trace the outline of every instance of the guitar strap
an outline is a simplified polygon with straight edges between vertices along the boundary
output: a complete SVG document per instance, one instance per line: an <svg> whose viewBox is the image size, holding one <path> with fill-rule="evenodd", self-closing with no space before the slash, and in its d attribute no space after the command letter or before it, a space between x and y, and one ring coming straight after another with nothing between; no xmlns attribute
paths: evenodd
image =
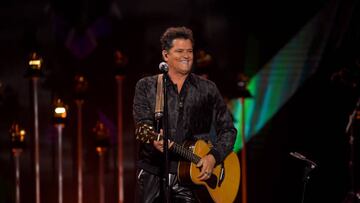
<svg viewBox="0 0 360 203"><path fill-rule="evenodd" d="M163 92L163 74L158 74L157 83L156 97L155 112L155 119L158 120L163 116L164 97Z"/></svg>

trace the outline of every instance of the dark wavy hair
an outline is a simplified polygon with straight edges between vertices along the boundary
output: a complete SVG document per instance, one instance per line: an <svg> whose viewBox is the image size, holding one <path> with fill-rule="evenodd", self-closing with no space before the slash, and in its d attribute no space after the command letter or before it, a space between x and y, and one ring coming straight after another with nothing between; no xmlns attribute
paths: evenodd
<svg viewBox="0 0 360 203"><path fill-rule="evenodd" d="M166 29L166 30L161 37L160 40L161 46L163 51L164 50L169 51L169 50L173 45L173 40L176 39L189 39L192 43L193 47L194 45L194 40L192 30L183 26L181 27L170 27Z"/></svg>

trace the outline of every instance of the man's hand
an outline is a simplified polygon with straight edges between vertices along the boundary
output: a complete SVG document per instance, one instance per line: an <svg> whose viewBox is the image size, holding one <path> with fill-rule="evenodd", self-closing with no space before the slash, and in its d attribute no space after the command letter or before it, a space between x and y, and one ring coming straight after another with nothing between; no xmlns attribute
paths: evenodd
<svg viewBox="0 0 360 203"><path fill-rule="evenodd" d="M201 167L201 170L199 175L200 176L196 177L203 181L208 179L210 178L214 168L216 161L213 155L211 154L209 154L205 156L197 163L197 167Z"/></svg>
<svg viewBox="0 0 360 203"><path fill-rule="evenodd" d="M163 140L159 141L153 141L153 146L158 150L161 152L163 152L164 147L163 142ZM168 139L168 149L170 149L174 143L174 142L171 141L171 143Z"/></svg>
<svg viewBox="0 0 360 203"><path fill-rule="evenodd" d="M158 141L154 140L153 142L153 146L158 150L161 152L163 152L163 140ZM168 149L170 149L174 143L175 142L170 142L168 139L169 143L168 141L169 145L168 143ZM163 135L163 131L161 128L160 133L161 137Z"/></svg>

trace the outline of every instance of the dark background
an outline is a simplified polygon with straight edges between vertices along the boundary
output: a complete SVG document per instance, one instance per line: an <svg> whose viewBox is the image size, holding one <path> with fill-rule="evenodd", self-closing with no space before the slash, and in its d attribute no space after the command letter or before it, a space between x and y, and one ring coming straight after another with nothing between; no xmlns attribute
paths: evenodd
<svg viewBox="0 0 360 203"><path fill-rule="evenodd" d="M317 71L248 144L248 202L301 202L303 187L303 175L304 163L289 156L289 151L298 151L317 162L319 167L313 171L305 192L305 202L342 202L350 189L350 175L348 168L350 147L348 142L349 136L345 131L349 116L355 108L359 90L359 38L360 6L358 1L341 0L247 1L210 0L142 1L104 1L67 0L10 1L2 1L0 8L0 175L0 202L14 202L15 191L13 158L11 152L8 130L12 122L16 121L27 130L26 147L21 157L21 199L35 203L32 157L32 120L31 92L28 79L24 76L30 51L37 51L44 59L44 75L39 82L39 97L41 153L41 182L42 202L57 202L56 137L57 133L51 122L53 98L60 97L69 105L69 119L64 131L64 202L76 202L76 107L74 101L74 76L81 73L88 79L89 85L84 104L84 202L98 202L97 173L98 160L95 150L94 136L91 130L98 119L106 117L113 132L116 124L116 89L114 51L121 50L128 58L128 63L124 69L125 73L123 101L124 111L124 144L125 202L134 202L136 142L133 136L132 101L135 83L141 76L158 73L157 66L161 60L159 38L162 32L169 26L185 25L195 32L196 50L204 49L214 58L209 77L216 82L224 96L232 92L237 74L242 72L251 77L266 63L310 20L325 6L329 5L335 8L334 23ZM106 156L106 202L115 202L115 170L114 163L115 137ZM255 42L258 49L256 64L246 68L245 61L246 55ZM357 153L359 136L354 128L355 148Z"/></svg>

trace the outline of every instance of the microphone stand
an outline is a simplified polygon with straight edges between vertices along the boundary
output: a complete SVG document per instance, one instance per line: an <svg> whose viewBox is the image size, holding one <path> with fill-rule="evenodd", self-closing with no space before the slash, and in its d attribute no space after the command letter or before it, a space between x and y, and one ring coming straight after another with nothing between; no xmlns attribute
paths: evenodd
<svg viewBox="0 0 360 203"><path fill-rule="evenodd" d="M297 152L290 152L290 155L300 160L305 161L306 165L305 169L304 167L303 184L304 182L303 188L301 200L301 203L304 203L305 201L305 195L307 183L309 182L310 178L310 172L316 168L317 166L317 164L313 161L308 159L303 155Z"/></svg>
<svg viewBox="0 0 360 203"><path fill-rule="evenodd" d="M164 145L163 149L165 162L163 176L165 177L161 177L163 181L161 184L160 189L161 191L161 187L164 191L164 202L169 203L170 203L169 172L169 164L168 137L168 116L167 95L166 86L168 82L168 78L167 71L168 73L168 68L167 63L164 62L160 63L159 68L163 75L162 80L163 106L162 111L156 112L155 114L156 128L156 132L160 133L160 130L162 127L163 131L163 141Z"/></svg>
<svg viewBox="0 0 360 203"><path fill-rule="evenodd" d="M166 86L168 82L168 75L167 73L169 69L168 65L164 62L160 62L159 69L163 75L162 80L162 89L163 97L162 99L160 95L160 101L158 101L158 97L156 102L159 102L161 107L158 109L156 109L155 116L156 126L156 130L159 134L161 127L163 130L163 149L165 161L163 176L165 177L161 177L163 181L161 184L160 189L160 191L162 187L164 191L164 202L169 203L170 203L170 189L169 184L170 186L169 177L169 155L168 144L169 146L168 139L169 132L168 129L168 116L167 95ZM163 98L163 102L162 104L162 100ZM162 118L162 122L160 122L161 120ZM157 108L159 107L154 107Z"/></svg>
<svg viewBox="0 0 360 203"><path fill-rule="evenodd" d="M169 178L169 161L168 142L168 114L167 97L167 93L166 89L167 85L167 72L164 71L163 76L163 85L164 99L163 118L163 127L164 135L163 137L164 147L165 167L164 176L165 174L165 202L168 203L170 202L170 197Z"/></svg>
<svg viewBox="0 0 360 203"><path fill-rule="evenodd" d="M302 198L301 203L304 203L305 201L305 196L306 188L307 184L310 179L310 173L315 167L315 165L311 164L307 164L307 165L304 169L303 184L304 182L302 194Z"/></svg>

